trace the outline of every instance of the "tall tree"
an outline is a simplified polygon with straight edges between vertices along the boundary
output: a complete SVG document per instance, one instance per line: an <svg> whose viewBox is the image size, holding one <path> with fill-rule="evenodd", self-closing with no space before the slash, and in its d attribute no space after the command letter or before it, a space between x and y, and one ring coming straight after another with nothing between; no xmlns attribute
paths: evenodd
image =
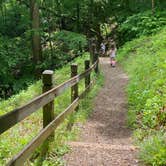
<svg viewBox="0 0 166 166"><path fill-rule="evenodd" d="M36 0L30 0L30 10L31 22L32 34L31 38L32 36L32 54L33 60L35 67L36 72L36 76L39 77L40 71L38 67L38 66L42 60L42 52L41 45L40 28L40 23L39 10L39 6Z"/></svg>
<svg viewBox="0 0 166 166"><path fill-rule="evenodd" d="M156 1L152 0L152 15L156 14L155 13L155 2Z"/></svg>

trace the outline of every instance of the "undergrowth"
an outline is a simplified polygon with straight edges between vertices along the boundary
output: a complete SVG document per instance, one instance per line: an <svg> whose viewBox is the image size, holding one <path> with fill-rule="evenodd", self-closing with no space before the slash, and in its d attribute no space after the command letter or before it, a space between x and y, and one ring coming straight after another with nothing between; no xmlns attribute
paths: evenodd
<svg viewBox="0 0 166 166"><path fill-rule="evenodd" d="M77 57L81 55L84 49L87 45L87 41L85 35L80 34L68 31L57 31L52 33L50 38L48 33L43 33L42 38L42 62L36 65L34 63L31 56L30 44L28 36L28 33L23 35L22 37L18 37L10 38L9 37L0 35L0 66L1 70L0 75L0 99L6 99L13 95L18 93L22 90L27 88L31 84L35 82L35 73L34 75L35 68L41 71L48 69L56 69L60 68Z"/></svg>
<svg viewBox="0 0 166 166"><path fill-rule="evenodd" d="M66 129L67 124L70 123L71 119L70 117L65 120L58 128L55 133L55 139L50 146L50 151L47 156L47 160L45 160L43 164L44 166L51 165L62 165L64 164L61 158L69 149L65 144L66 141L75 139L79 131L79 124L85 121L89 114L92 110L92 105L91 103L98 90L102 86L103 79L102 75L96 76L93 72L92 77L94 80L96 77L96 82L91 91L86 97L85 99L81 100L79 107L79 111L73 115L75 124L72 131L68 132ZM27 143L31 141L33 137L37 135L37 133L41 130L42 126L42 110L40 109L24 120L23 121L7 131L0 136L0 165L5 165L9 159L20 151ZM25 92L25 90L16 95L15 95L8 99L0 102L0 115L4 114L28 102L33 98L41 93L42 86L40 81L39 81L29 87ZM73 63L78 63L78 73L84 72L84 60L89 59L89 53L85 53L83 56L78 58L69 64L65 66L61 69L55 71L54 78L54 84L58 85L59 84L70 78L70 64ZM55 113L56 115L65 110L65 109L70 103L70 87L68 91L67 89L62 95L58 97L54 100L55 108ZM35 165L36 161L36 155L39 151L39 147L27 163L31 165ZM84 88L84 79L79 84L79 93L83 92Z"/></svg>
<svg viewBox="0 0 166 166"><path fill-rule="evenodd" d="M164 166L166 162L166 134L165 136L166 128L166 31L165 27L162 31L155 35L147 37L142 37L133 41L129 42L123 46L123 48L119 50L119 54L118 59L122 64L129 75L130 79L127 91L128 91L129 110L128 117L128 122L130 126L136 129L134 134L138 144L140 145L140 159L146 163L155 166Z"/></svg>
<svg viewBox="0 0 166 166"><path fill-rule="evenodd" d="M123 22L120 25L118 29L118 33L120 42L120 44L124 44L125 42L130 41L141 36L146 35L156 34L158 32L165 26L166 26L166 12L164 11L159 11L161 10L157 11L156 11L154 15L152 15L151 11L142 12L142 13L135 14L129 17Z"/></svg>

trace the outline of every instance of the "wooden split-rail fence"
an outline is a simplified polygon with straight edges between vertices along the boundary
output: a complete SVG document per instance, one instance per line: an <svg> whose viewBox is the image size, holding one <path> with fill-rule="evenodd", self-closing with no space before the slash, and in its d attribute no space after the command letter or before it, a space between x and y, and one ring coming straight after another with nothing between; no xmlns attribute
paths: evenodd
<svg viewBox="0 0 166 166"><path fill-rule="evenodd" d="M53 76L53 71L48 70L44 71L42 75L43 87L43 94L42 94L31 101L27 104L4 115L0 116L0 134L1 134L35 112L40 108L43 107L43 128L37 136L29 143L24 147L24 149L15 156L8 162L7 166L23 166L26 161L32 154L40 145L46 145L51 139L49 138L54 137L54 132L57 127L62 123L67 116L73 112L78 109L79 100L84 97L89 90L92 84L90 75L93 70L98 74L98 64L99 60L97 55L94 54L92 64L91 68L89 59L85 61L85 71L79 75L77 72L77 65L75 64L71 65L71 79L65 82L58 86L53 88L53 82L52 84ZM71 88L71 104L66 108L67 109L58 115L59 116L54 117L54 99L58 96L62 94L67 88ZM78 92L78 84L81 79L85 79L85 89L83 93L79 95ZM45 154L48 148L47 146L43 146L41 154Z"/></svg>

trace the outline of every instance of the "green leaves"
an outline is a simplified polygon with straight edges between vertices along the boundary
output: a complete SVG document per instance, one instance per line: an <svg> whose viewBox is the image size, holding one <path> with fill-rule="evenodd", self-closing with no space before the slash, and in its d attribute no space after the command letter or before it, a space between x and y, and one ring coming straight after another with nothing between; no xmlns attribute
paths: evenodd
<svg viewBox="0 0 166 166"><path fill-rule="evenodd" d="M16 2L7 2L3 4L2 8L0 8L1 12L0 13L0 34L3 34L5 36L12 37L16 37L23 34L25 32L29 25L29 15L28 11L25 6L20 5Z"/></svg>
<svg viewBox="0 0 166 166"><path fill-rule="evenodd" d="M143 35L148 35L153 34L159 32L162 28L162 27L166 25L166 14L165 10L164 12L157 11L159 12L154 16L151 15L151 11L146 11L148 12L140 13L136 14L127 18L120 26L119 30L120 36L123 36L123 43L120 44L122 44L125 42L137 37L139 37Z"/></svg>
<svg viewBox="0 0 166 166"><path fill-rule="evenodd" d="M118 58L121 62L128 73L130 77L130 80L127 91L128 91L129 111L128 116L129 125L136 129L136 133L135 135L137 140L142 141L141 146L140 158L147 164L158 166L163 166L166 162L166 144L165 140L166 140L164 133L166 132L166 77L166 57L165 55L166 49L165 45L166 41L166 30L165 27L162 31L155 35L147 37L142 37L133 41L129 42L123 46L118 53L119 57Z"/></svg>
<svg viewBox="0 0 166 166"><path fill-rule="evenodd" d="M141 142L141 149L140 156L145 163L148 164L150 163L151 165L156 166L161 166L165 165L166 153L166 135L163 135L160 133L155 136L151 136L147 139L144 140L142 144Z"/></svg>
<svg viewBox="0 0 166 166"><path fill-rule="evenodd" d="M2 95L4 90L11 91L12 91L12 89L16 83L19 75L22 75L22 71L23 73L29 66L30 59L29 55L30 53L26 45L21 44L23 43L26 44L25 40L24 40L19 37L11 39L10 39L7 37L0 37L0 66L1 70L0 77L1 82L0 83L1 84L0 91L0 98L5 96ZM16 92L20 90L20 89L15 88L14 91ZM5 91L4 93L6 93Z"/></svg>

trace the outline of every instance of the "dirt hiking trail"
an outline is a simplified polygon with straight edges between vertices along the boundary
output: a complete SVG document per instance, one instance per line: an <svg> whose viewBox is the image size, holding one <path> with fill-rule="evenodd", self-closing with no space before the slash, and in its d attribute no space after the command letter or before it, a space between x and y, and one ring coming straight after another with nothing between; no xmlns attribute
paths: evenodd
<svg viewBox="0 0 166 166"><path fill-rule="evenodd" d="M94 100L94 110L93 112L87 121L81 128L81 132L80 139L76 142L71 142L67 143L71 146L72 151L64 156L65 164L67 166L137 166L138 164L136 157L137 150L132 144L131 135L131 131L127 127L126 121L127 111L127 99L125 91L128 81L128 77L118 65L116 68L111 68L109 61L109 58L100 58L100 68L104 74L105 80L104 87L100 91Z"/></svg>

